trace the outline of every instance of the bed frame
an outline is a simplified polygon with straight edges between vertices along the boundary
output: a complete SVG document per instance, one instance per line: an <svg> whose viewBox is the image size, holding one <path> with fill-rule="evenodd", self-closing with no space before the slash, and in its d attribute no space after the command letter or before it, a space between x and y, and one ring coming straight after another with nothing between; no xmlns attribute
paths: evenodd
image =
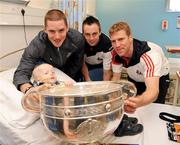
<svg viewBox="0 0 180 145"><path fill-rule="evenodd" d="M7 58L8 57L19 52L24 51L25 48L19 48L21 49L17 49L9 52L2 55L0 55L0 61ZM9 68L3 67L1 67L0 65L0 72L7 70Z"/></svg>

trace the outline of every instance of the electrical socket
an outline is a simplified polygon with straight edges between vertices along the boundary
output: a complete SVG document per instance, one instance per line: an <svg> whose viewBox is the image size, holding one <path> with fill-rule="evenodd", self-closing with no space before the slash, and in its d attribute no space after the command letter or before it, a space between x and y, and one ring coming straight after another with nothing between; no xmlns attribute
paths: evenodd
<svg viewBox="0 0 180 145"><path fill-rule="evenodd" d="M24 16L25 12L25 11L22 7L21 12L22 16Z"/></svg>

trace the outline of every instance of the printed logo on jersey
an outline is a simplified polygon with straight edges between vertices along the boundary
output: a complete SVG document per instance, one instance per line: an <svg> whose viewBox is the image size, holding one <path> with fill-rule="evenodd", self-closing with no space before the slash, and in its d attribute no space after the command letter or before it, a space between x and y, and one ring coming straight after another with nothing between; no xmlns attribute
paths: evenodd
<svg viewBox="0 0 180 145"><path fill-rule="evenodd" d="M103 59L99 57L98 56L97 60L102 61Z"/></svg>
<svg viewBox="0 0 180 145"><path fill-rule="evenodd" d="M140 70L136 70L136 74L139 75L143 75L143 74Z"/></svg>

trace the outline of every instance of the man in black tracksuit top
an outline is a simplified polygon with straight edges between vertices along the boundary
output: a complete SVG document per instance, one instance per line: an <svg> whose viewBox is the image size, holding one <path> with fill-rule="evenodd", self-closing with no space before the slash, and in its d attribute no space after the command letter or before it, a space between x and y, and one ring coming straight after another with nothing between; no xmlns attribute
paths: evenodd
<svg viewBox="0 0 180 145"><path fill-rule="evenodd" d="M23 92L24 93L28 91L32 86L30 80L32 73L32 71L36 64L40 61L51 64L53 66L59 69L76 81L78 81L81 76L81 70L83 61L84 51L84 44L85 42L83 37L81 33L76 30L72 29L69 29L68 26L66 17L62 11L55 9L51 9L53 10L48 11L45 17L45 27L43 31L39 32L40 33L36 36L25 50L23 54L19 65L17 69L14 74L13 82L17 88L19 90Z"/></svg>
<svg viewBox="0 0 180 145"><path fill-rule="evenodd" d="M111 46L111 42L108 36L101 32L101 27L100 23L98 19L92 16L88 16L83 22L82 27L83 34L85 38L86 43L85 41L84 59L84 63L82 69L82 71L85 81L98 81L107 80L105 79L109 77L109 70L106 69L109 68L111 64L111 50L110 52Z"/></svg>

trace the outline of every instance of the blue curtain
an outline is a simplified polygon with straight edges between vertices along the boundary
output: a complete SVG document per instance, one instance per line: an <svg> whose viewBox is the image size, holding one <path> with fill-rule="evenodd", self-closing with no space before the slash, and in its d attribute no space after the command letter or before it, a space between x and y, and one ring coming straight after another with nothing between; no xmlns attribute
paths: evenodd
<svg viewBox="0 0 180 145"><path fill-rule="evenodd" d="M80 31L81 33L82 31L82 23L83 19L86 15L85 9L86 1L87 0L60 0L59 3L60 7L60 11L61 10L64 12L67 17L68 23L70 28L74 28Z"/></svg>

